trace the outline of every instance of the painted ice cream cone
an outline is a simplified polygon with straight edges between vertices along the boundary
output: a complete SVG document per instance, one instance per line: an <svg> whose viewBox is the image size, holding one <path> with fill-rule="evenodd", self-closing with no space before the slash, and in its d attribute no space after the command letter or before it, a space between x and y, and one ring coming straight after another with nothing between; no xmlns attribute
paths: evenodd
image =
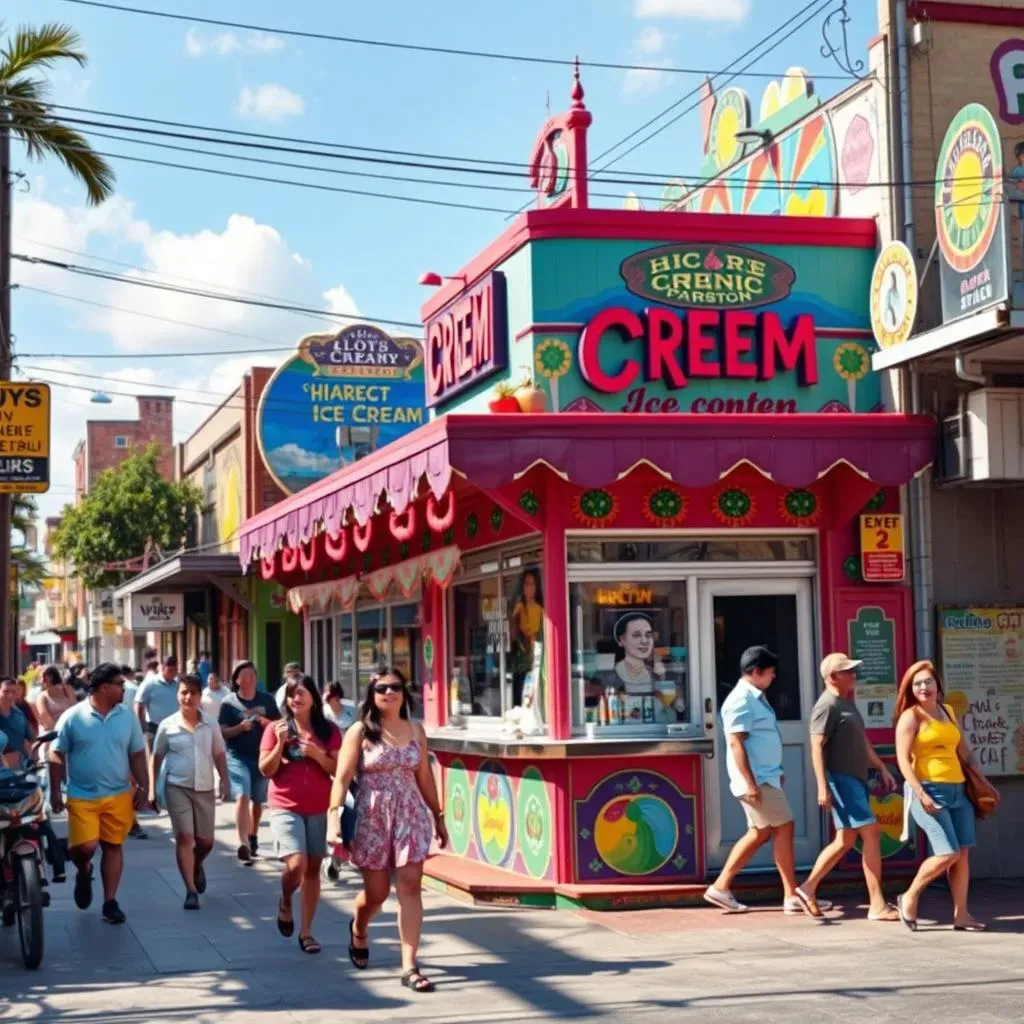
<svg viewBox="0 0 1024 1024"><path fill-rule="evenodd" d="M569 371L572 361L572 355L569 347L562 339L546 338L538 346L535 353L535 365L538 373L549 380L552 411L559 412L558 379Z"/></svg>

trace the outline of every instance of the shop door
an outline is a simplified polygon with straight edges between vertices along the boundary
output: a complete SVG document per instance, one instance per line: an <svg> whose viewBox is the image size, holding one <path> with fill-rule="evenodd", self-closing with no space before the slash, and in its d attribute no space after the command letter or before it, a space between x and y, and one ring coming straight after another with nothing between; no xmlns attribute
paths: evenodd
<svg viewBox="0 0 1024 1024"><path fill-rule="evenodd" d="M705 765L705 789L707 862L710 869L722 866L733 844L747 829L742 807L730 791L726 767L726 746L719 712L722 703L738 679L741 653L749 646L766 645L780 657L777 678L766 694L777 715L784 746L785 789L794 815L796 860L799 865L811 865L820 849L821 829L809 752L806 720L816 696L811 585L810 579L772 580L750 579L703 581L699 584L701 695L705 734L714 738L714 760ZM764 847L748 867L771 868L773 863L770 846Z"/></svg>

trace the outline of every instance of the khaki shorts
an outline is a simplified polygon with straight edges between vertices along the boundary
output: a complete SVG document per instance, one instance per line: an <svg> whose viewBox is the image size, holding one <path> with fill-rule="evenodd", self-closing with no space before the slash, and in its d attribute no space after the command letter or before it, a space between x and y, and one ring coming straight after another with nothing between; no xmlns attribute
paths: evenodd
<svg viewBox="0 0 1024 1024"><path fill-rule="evenodd" d="M204 839L213 839L215 820L215 790L197 791L167 783L166 788L166 803L174 834L189 834Z"/></svg>
<svg viewBox="0 0 1024 1024"><path fill-rule="evenodd" d="M773 828L782 826L792 821L793 817L787 798L783 790L774 786L766 784L760 786L761 802L755 807L745 800L739 799L749 826L753 828Z"/></svg>

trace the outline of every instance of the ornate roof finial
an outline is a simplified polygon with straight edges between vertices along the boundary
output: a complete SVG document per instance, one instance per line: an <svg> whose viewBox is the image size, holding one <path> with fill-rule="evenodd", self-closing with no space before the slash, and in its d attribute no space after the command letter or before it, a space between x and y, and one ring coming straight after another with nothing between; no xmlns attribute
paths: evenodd
<svg viewBox="0 0 1024 1024"><path fill-rule="evenodd" d="M580 79L580 62L577 54L574 63L574 83L571 91L572 109L584 109L584 102L583 104L584 91Z"/></svg>

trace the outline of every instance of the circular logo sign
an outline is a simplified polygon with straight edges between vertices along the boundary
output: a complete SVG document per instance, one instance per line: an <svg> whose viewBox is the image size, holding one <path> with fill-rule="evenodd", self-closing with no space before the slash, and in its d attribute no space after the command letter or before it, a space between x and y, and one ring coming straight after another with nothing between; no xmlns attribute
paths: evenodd
<svg viewBox="0 0 1024 1024"><path fill-rule="evenodd" d="M534 878L543 878L546 874L551 860L552 846L552 819L551 806L544 778L539 769L530 764L524 771L519 785L517 799L517 821L518 847L528 874Z"/></svg>
<svg viewBox="0 0 1024 1024"><path fill-rule="evenodd" d="M494 866L507 866L514 853L515 829L515 805L510 783L503 767L496 761L489 760L482 763L476 774L474 789L474 836L481 859Z"/></svg>
<svg viewBox="0 0 1024 1024"><path fill-rule="evenodd" d="M872 275L870 293L870 314L873 333L876 340L883 349L903 343L908 339L913 328L918 306L918 282L916 268L910 250L901 241L893 241L883 248L876 261Z"/></svg>
<svg viewBox="0 0 1024 1024"><path fill-rule="evenodd" d="M447 768L445 784L446 793L445 806L445 819L453 852L461 856L465 856L469 847L471 828L471 787L468 773L463 763L457 759Z"/></svg>
<svg viewBox="0 0 1024 1024"><path fill-rule="evenodd" d="M957 271L966 272L976 266L986 254L994 236L1001 211L1002 190L1001 147L997 125L989 112L982 104L972 103L962 108L952 120L943 141L937 166L935 196L937 236L942 253L948 264Z"/></svg>
<svg viewBox="0 0 1024 1024"><path fill-rule="evenodd" d="M652 874L668 862L676 848L679 838L679 824L675 814L666 801L654 795L640 793L631 795L616 796L605 804L598 813L594 829L594 839L599 857L616 872L627 875L643 875Z"/></svg>
<svg viewBox="0 0 1024 1024"><path fill-rule="evenodd" d="M750 104L746 93L738 88L732 87L723 91L716 101L709 129L708 151L719 169L726 167L745 153L745 146L735 138L737 132L750 128Z"/></svg>

